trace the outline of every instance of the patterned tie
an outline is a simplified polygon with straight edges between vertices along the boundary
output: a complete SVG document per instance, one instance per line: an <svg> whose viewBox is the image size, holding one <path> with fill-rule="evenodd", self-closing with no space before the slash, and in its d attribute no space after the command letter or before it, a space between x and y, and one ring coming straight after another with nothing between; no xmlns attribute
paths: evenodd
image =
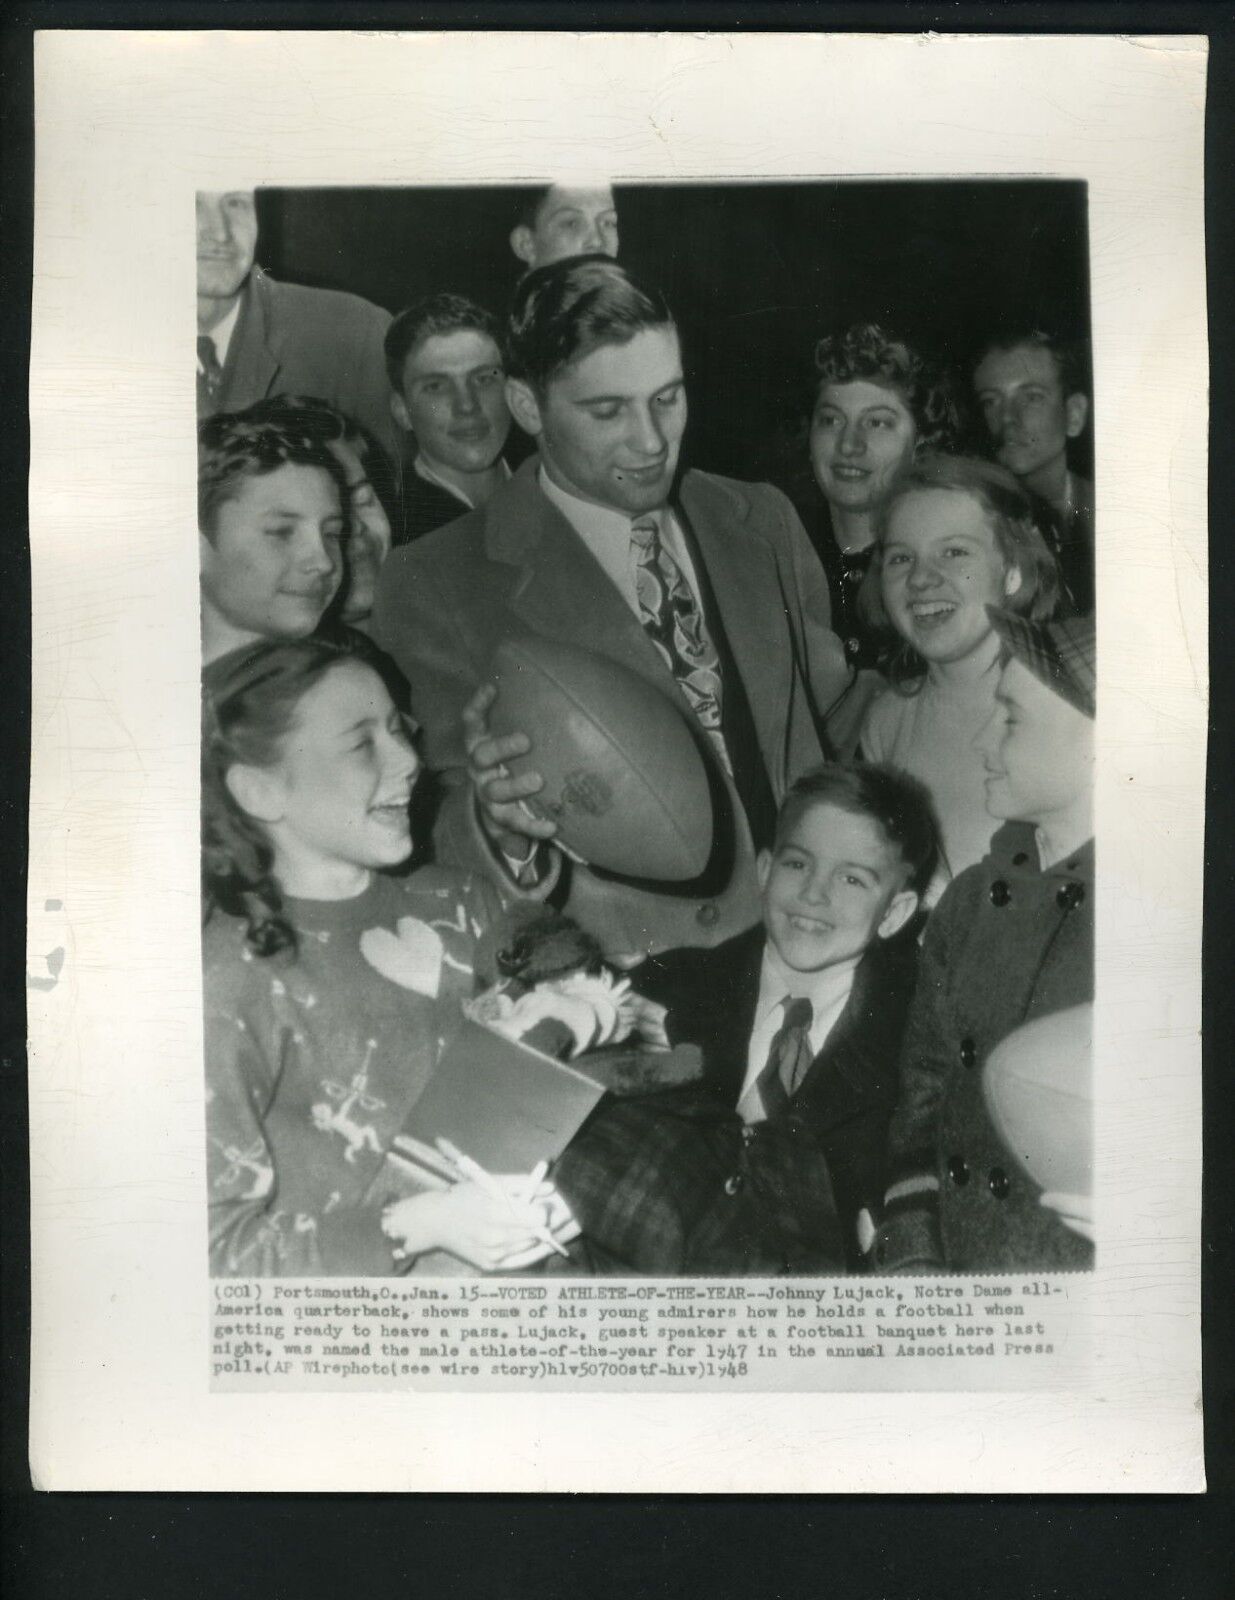
<svg viewBox="0 0 1235 1600"><path fill-rule="evenodd" d="M771 1041L767 1063L761 1071L755 1085L766 1115L770 1117L784 1113L810 1067L813 1058L809 1032L813 1019L813 1007L810 999L786 997L784 1001L784 1020Z"/></svg>
<svg viewBox="0 0 1235 1600"><path fill-rule="evenodd" d="M222 380L222 369L213 338L206 333L197 337L197 354L200 365L197 374L198 403L200 408L208 409L216 399Z"/></svg>
<svg viewBox="0 0 1235 1600"><path fill-rule="evenodd" d="M727 772L732 776L732 766L722 733L722 684L718 654L708 636L702 612L676 561L664 545L656 516L648 516L632 522L631 535L640 622L678 684Z"/></svg>

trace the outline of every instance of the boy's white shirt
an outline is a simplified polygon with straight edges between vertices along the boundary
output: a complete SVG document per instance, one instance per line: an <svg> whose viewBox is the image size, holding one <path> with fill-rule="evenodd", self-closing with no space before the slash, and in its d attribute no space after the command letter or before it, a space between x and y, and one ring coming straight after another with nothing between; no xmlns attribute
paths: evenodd
<svg viewBox="0 0 1235 1600"><path fill-rule="evenodd" d="M755 1019L748 1048L747 1069L736 1109L748 1125L766 1119L766 1113L754 1084L768 1060L771 1043L784 1020L783 1001L788 997L810 999L814 1011L808 1036L813 1056L817 1056L848 1002L860 956L824 968L813 974L790 972L777 957L770 941L764 952Z"/></svg>

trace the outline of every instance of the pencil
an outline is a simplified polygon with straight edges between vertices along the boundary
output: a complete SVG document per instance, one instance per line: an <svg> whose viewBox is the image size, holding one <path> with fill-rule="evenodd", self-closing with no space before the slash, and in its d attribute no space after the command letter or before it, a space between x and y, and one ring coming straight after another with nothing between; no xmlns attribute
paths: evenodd
<svg viewBox="0 0 1235 1600"><path fill-rule="evenodd" d="M495 1177L471 1157L467 1155L447 1139L440 1137L435 1141L441 1150L455 1165L463 1175L469 1178L492 1197L498 1200L513 1212L514 1204L512 1198L502 1187ZM532 1227L533 1236L540 1242L547 1245L563 1257L569 1259L569 1253L552 1234L546 1226ZM540 1180L539 1176L529 1188L529 1196Z"/></svg>

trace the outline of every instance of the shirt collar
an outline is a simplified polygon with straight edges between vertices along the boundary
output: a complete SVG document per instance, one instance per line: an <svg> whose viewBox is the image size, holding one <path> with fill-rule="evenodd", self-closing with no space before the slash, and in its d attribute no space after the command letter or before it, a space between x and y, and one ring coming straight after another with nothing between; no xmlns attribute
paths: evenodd
<svg viewBox="0 0 1235 1600"><path fill-rule="evenodd" d="M659 511L642 514L637 520L626 513L585 500L564 489L549 476L542 464L538 470L538 482L544 494L562 513L575 530L594 542L612 542L624 549L629 545L632 525L636 520L644 522L654 517L659 524L663 513Z"/></svg>
<svg viewBox="0 0 1235 1600"><path fill-rule="evenodd" d="M220 367L225 364L228 350L239 317L241 298L239 295L227 314L206 334L214 344Z"/></svg>
<svg viewBox="0 0 1235 1600"><path fill-rule="evenodd" d="M824 1015L840 996L849 994L860 957L855 957L808 974L792 972L786 968L769 939L765 948L762 965L756 1023L767 1019L773 1009L781 1005L787 997L810 999L815 1020Z"/></svg>
<svg viewBox="0 0 1235 1600"><path fill-rule="evenodd" d="M1064 861L1059 862L1043 872L1036 828L1032 824L1022 821L1010 821L1004 823L993 836L990 848L990 859L997 872L1019 871L1034 876L1075 878L1093 882L1095 845L1092 837Z"/></svg>

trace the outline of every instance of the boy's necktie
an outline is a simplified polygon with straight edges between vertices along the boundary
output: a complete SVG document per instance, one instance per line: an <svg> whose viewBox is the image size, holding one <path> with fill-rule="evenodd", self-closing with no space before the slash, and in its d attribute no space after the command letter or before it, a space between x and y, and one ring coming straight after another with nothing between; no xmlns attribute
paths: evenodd
<svg viewBox="0 0 1235 1600"><path fill-rule="evenodd" d="M656 516L648 516L632 521L631 535L640 622L675 678L695 716L713 744L726 772L733 773L722 730L722 684L718 654L707 634L702 611L672 554L665 548Z"/></svg>
<svg viewBox="0 0 1235 1600"><path fill-rule="evenodd" d="M766 1115L770 1118L786 1111L811 1065L813 1057L809 1034L813 1018L813 1007L810 999L786 997L782 1003L785 1013L783 1022L771 1041L767 1062L756 1081L756 1087Z"/></svg>
<svg viewBox="0 0 1235 1600"><path fill-rule="evenodd" d="M222 369L213 338L206 333L197 337L197 354L200 365L197 374L198 398L199 406L206 407L216 399L222 380Z"/></svg>

